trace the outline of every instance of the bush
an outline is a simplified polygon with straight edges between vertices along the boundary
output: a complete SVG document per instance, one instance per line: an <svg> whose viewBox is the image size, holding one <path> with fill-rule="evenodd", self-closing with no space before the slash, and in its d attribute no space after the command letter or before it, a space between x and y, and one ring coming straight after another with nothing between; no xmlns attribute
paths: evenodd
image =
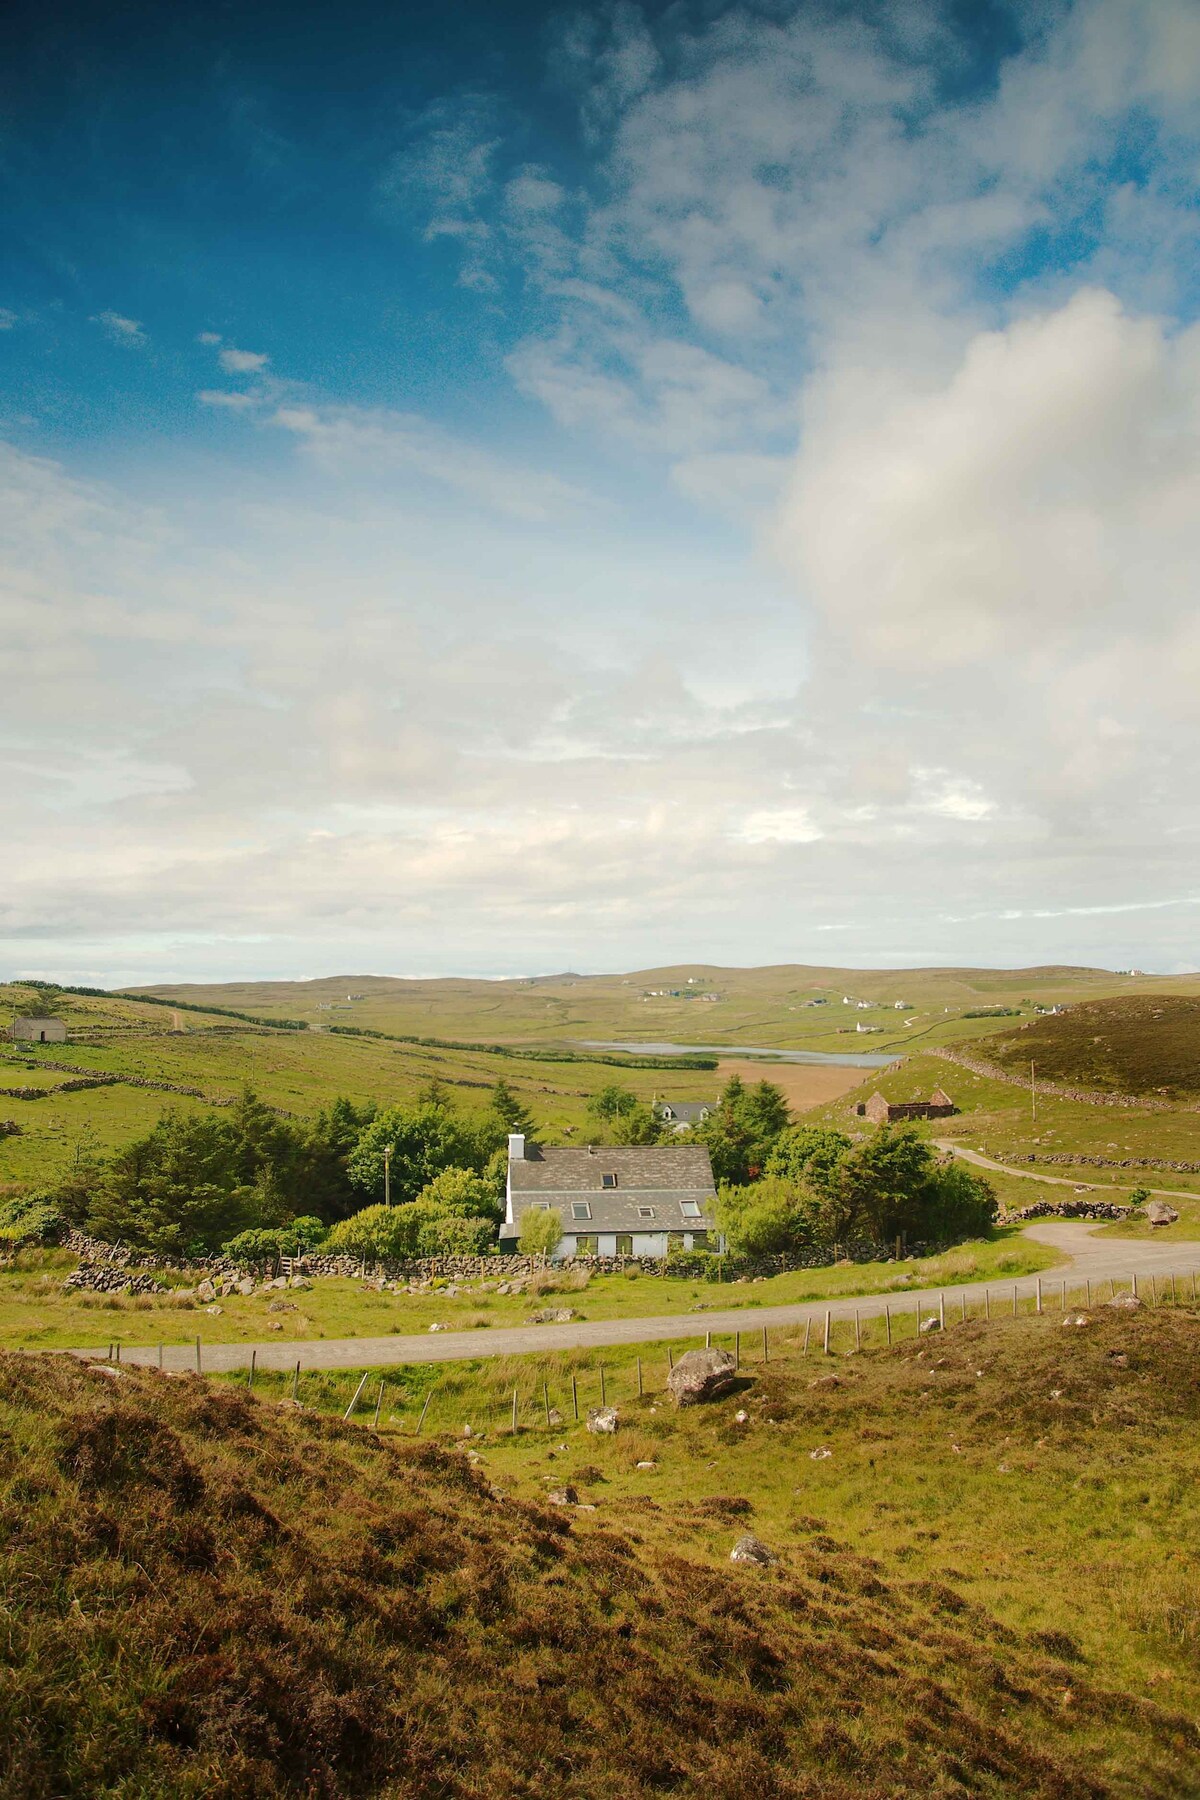
<svg viewBox="0 0 1200 1800"><path fill-rule="evenodd" d="M519 1232L518 1243L521 1254L529 1256L551 1256L558 1247L563 1235L561 1219L555 1210L536 1210L531 1208L523 1215Z"/></svg>
<svg viewBox="0 0 1200 1800"><path fill-rule="evenodd" d="M490 1219L498 1222L503 1212L502 1203L497 1195L494 1181L488 1174L462 1167L450 1166L436 1174L421 1191L414 1204L424 1205L439 1215L473 1220Z"/></svg>
<svg viewBox="0 0 1200 1800"><path fill-rule="evenodd" d="M494 1222L490 1218L448 1215L423 1222L417 1233L418 1255L471 1256L487 1254L496 1244L496 1230Z"/></svg>
<svg viewBox="0 0 1200 1800"><path fill-rule="evenodd" d="M399 1258L413 1254L412 1239L414 1224L410 1216L414 1210L413 1206L396 1206L372 1205L333 1225L323 1246L329 1254L353 1256L369 1261Z"/></svg>
<svg viewBox="0 0 1200 1800"><path fill-rule="evenodd" d="M257 1263L283 1256L298 1256L322 1247L326 1233L322 1221L312 1216L304 1216L285 1226L269 1228L252 1228L237 1234L222 1246L223 1254L238 1262Z"/></svg>
<svg viewBox="0 0 1200 1800"><path fill-rule="evenodd" d="M50 1195L35 1193L14 1197L0 1203L0 1248L11 1249L21 1245L57 1243L67 1227L67 1222Z"/></svg>

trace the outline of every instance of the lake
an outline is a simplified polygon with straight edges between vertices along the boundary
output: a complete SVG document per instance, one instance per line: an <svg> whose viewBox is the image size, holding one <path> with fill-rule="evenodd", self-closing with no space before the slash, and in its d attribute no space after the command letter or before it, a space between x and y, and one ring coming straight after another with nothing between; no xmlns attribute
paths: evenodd
<svg viewBox="0 0 1200 1800"><path fill-rule="evenodd" d="M724 1058L760 1057L789 1062L847 1067L882 1068L901 1059L895 1054L857 1052L835 1053L764 1047L749 1047L739 1044L713 1045L707 1044L645 1043L586 1041L580 1044L580 1048L647 1056L719 1055Z"/></svg>

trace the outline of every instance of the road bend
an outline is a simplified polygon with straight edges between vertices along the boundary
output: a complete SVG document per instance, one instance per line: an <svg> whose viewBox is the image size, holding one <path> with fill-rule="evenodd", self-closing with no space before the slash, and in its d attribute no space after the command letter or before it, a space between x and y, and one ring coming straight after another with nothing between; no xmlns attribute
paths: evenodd
<svg viewBox="0 0 1200 1800"><path fill-rule="evenodd" d="M1070 1305L1081 1305L1090 1281L1094 1304L1110 1299L1109 1284L1127 1294L1135 1284L1144 1298L1166 1291L1173 1275L1178 1299L1192 1299L1194 1277L1200 1278L1200 1241L1096 1239L1093 1223L1041 1221L1026 1227L1026 1235L1065 1254L1069 1260L1040 1276L921 1289L892 1286L885 1292L776 1306L746 1306L658 1316L404 1335L202 1345L200 1360L202 1373L224 1373L248 1368L252 1358L261 1370L353 1369L491 1359L496 1357L698 1339L709 1333L716 1338L812 1324L822 1330L827 1311L832 1322L883 1317L886 1305L895 1319L914 1314L919 1304L924 1319L943 1304L949 1320L960 1316L963 1304L979 1308L986 1288L994 1314L1041 1293L1048 1312L1062 1304L1064 1281ZM121 1348L122 1363L160 1367L172 1372L196 1371L195 1343ZM95 1348L68 1352L86 1360L104 1360Z"/></svg>

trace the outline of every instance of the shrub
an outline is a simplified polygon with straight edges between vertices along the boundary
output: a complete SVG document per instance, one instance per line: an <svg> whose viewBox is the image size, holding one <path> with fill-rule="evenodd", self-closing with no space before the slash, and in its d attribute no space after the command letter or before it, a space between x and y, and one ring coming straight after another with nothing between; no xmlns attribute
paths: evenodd
<svg viewBox="0 0 1200 1800"><path fill-rule="evenodd" d="M417 1231L417 1246L419 1255L458 1255L471 1256L484 1254L494 1247L496 1240L495 1223L489 1218L446 1215L423 1222Z"/></svg>
<svg viewBox="0 0 1200 1800"><path fill-rule="evenodd" d="M52 1244L57 1242L66 1228L66 1221L50 1196L43 1193L33 1193L14 1197L0 1203L0 1247L13 1248L22 1244Z"/></svg>
<svg viewBox="0 0 1200 1800"><path fill-rule="evenodd" d="M492 1218L498 1222L503 1210L496 1193L494 1181L487 1174L463 1167L451 1166L442 1170L429 1181L417 1197L415 1204L425 1205L438 1214L473 1220Z"/></svg>
<svg viewBox="0 0 1200 1800"><path fill-rule="evenodd" d="M367 1260L385 1260L412 1254L413 1206L372 1205L333 1225L324 1246L330 1254L355 1256Z"/></svg>
<svg viewBox="0 0 1200 1800"><path fill-rule="evenodd" d="M311 1216L304 1216L285 1226L266 1228L251 1228L226 1241L222 1248L224 1254L239 1262L264 1262L280 1256L297 1256L322 1246L326 1233L321 1220Z"/></svg>
<svg viewBox="0 0 1200 1800"><path fill-rule="evenodd" d="M528 1209L523 1216L519 1232L518 1243L521 1253L530 1256L551 1256L558 1247L563 1236L561 1219L556 1211Z"/></svg>

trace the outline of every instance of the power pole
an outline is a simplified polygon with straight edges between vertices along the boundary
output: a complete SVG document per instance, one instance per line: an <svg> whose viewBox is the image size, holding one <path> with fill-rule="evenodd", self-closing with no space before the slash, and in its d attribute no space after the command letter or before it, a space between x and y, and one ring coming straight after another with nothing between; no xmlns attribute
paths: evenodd
<svg viewBox="0 0 1200 1800"><path fill-rule="evenodd" d="M1030 1085L1031 1101L1031 1114L1033 1122L1036 1122L1036 1096L1035 1063L1031 1060L1030 1068L1031 1070Z"/></svg>
<svg viewBox="0 0 1200 1800"><path fill-rule="evenodd" d="M385 1186L385 1205L390 1207L391 1203L390 1196L390 1158L394 1145L388 1144L383 1147Z"/></svg>

